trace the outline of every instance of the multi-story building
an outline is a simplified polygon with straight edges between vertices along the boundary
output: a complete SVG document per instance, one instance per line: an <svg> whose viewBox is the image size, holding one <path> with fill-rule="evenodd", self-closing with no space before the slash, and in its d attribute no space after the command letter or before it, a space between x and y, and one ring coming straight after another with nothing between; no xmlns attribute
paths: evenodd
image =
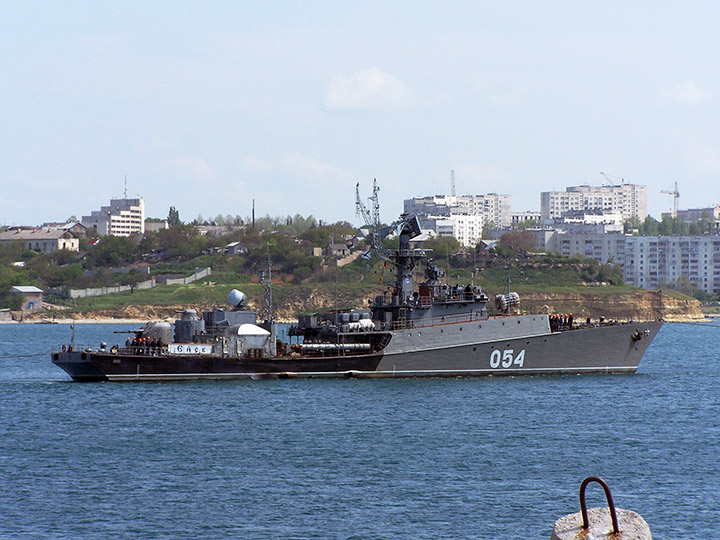
<svg viewBox="0 0 720 540"><path fill-rule="evenodd" d="M716 232L720 232L720 205L712 207L682 210L678 210L677 214L677 218L687 223L696 223L705 220L708 222L708 229L705 231ZM661 218L672 217L672 212L664 212L661 214Z"/></svg>
<svg viewBox="0 0 720 540"><path fill-rule="evenodd" d="M541 218L541 213L533 211L528 211L524 212L511 212L511 223L514 227L521 223L529 221L534 221L539 222Z"/></svg>
<svg viewBox="0 0 720 540"><path fill-rule="evenodd" d="M0 244L6 245L13 242L22 242L26 249L43 253L51 253L63 249L71 251L79 251L79 241L70 231L59 229L36 229L30 230L14 229L0 233Z"/></svg>
<svg viewBox="0 0 720 540"><path fill-rule="evenodd" d="M592 213L600 213L619 214L625 219L636 217L642 221L647 217L647 189L645 185L625 184L610 186L581 186L567 187L565 191L541 192L541 216L543 221L564 217L569 212L585 211Z"/></svg>
<svg viewBox="0 0 720 540"><path fill-rule="evenodd" d="M710 294L720 294L720 235L686 236L632 236L618 233L610 234L587 234L565 233L557 230L552 234L537 238L539 242L545 241L544 245L537 244L539 248L559 253L566 256L581 256L605 263L609 262L621 268L625 282L639 287L653 289L677 283L679 279L686 278L696 287Z"/></svg>
<svg viewBox="0 0 720 540"><path fill-rule="evenodd" d="M476 215L457 214L449 216L421 216L419 219L422 228L434 231L437 236L448 236L456 238L463 246L474 247L482 237L483 221L483 215Z"/></svg>
<svg viewBox="0 0 720 540"><path fill-rule="evenodd" d="M708 293L720 294L720 235L710 236L657 236L627 237L624 270L625 279L628 283L645 288L657 288L663 285L676 283L680 277L685 277L696 287Z"/></svg>
<svg viewBox="0 0 720 540"><path fill-rule="evenodd" d="M494 193L481 195L472 195L454 196L440 195L404 200L404 212L422 217L433 216L453 217L458 216L480 216L484 224L493 224L498 228L509 228L512 222L511 211L511 196ZM474 225L477 221L471 220L460 221Z"/></svg>
<svg viewBox="0 0 720 540"><path fill-rule="evenodd" d="M145 220L144 201L141 197L136 199L113 199L109 206L103 206L97 211L92 211L90 216L83 216L81 222L87 228L88 234L124 236L129 236L133 234L143 234L145 230Z"/></svg>

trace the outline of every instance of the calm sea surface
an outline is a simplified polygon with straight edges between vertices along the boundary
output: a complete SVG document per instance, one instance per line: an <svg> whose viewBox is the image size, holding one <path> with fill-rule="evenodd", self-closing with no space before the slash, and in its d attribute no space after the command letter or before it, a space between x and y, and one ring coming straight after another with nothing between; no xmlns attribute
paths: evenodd
<svg viewBox="0 0 720 540"><path fill-rule="evenodd" d="M649 523L654 539L710 539L720 537L720 322L694 325L666 324L648 351L637 374L511 378L371 380L289 380L150 384L74 383L48 359L52 346L71 339L68 325L0 325L0 538L277 539L549 539L555 519L579 510L578 487L586 476L597 475L609 482L617 507L637 511ZM112 333L129 325L77 325L76 343L124 342ZM601 488L593 483L588 489L588 506L605 506Z"/></svg>

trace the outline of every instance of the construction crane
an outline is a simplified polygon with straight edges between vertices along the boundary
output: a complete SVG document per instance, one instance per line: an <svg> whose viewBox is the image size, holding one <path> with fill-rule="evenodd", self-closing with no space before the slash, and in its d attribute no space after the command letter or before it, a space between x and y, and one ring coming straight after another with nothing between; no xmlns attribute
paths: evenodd
<svg viewBox="0 0 720 540"><path fill-rule="evenodd" d="M356 211L358 215L362 217L369 231L371 246L379 257L384 260L389 261L391 256L382 243L382 236L393 229L386 227L381 231L379 230L380 226L379 203L378 195L379 189L376 178L374 179L373 186L373 195L367 199L371 202L372 213L364 203L360 195L359 188L359 183L356 184Z"/></svg>
<svg viewBox="0 0 720 540"><path fill-rule="evenodd" d="M600 173L607 181L609 186L613 186L614 184L607 174L601 171ZM624 178L620 178L620 184L622 185L625 183ZM614 177L617 178L619 177Z"/></svg>
<svg viewBox="0 0 720 540"><path fill-rule="evenodd" d="M672 219L676 219L678 215L678 204L679 196L678 185L676 181L674 185L674 190L661 190L660 193L668 194L673 196L673 204Z"/></svg>

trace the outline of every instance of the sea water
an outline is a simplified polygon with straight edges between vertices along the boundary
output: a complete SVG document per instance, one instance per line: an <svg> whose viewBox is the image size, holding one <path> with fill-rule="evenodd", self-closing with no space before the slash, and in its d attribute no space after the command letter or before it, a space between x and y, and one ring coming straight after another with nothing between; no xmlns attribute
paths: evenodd
<svg viewBox="0 0 720 540"><path fill-rule="evenodd" d="M0 325L0 538L19 539L199 539L548 539L556 518L579 511L578 488L585 476L601 476L610 486L617 507L637 511L649 523L654 539L707 539L720 537L720 353L720 324L666 324L649 349L637 374L491 378L364 380L280 380L149 384L75 383L49 360L51 347L71 341L69 325ZM76 325L76 344L123 343L125 335L112 333L133 325ZM588 506L606 506L601 488L592 483L587 491Z"/></svg>

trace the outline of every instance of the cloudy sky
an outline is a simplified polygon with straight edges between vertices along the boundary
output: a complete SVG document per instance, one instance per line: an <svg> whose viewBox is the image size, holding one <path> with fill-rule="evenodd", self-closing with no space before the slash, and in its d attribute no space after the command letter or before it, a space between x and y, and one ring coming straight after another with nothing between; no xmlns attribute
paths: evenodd
<svg viewBox="0 0 720 540"><path fill-rule="evenodd" d="M672 197L659 192L678 182L681 209L720 204L720 2L439 1L285 2L276 1L42 2L0 0L0 224L34 224L86 214L123 194L126 175L128 196L144 196L149 217L166 217L171 204L183 220L227 214L249 216L254 198L257 215L311 214L326 221L346 220L359 224L354 207L355 183L369 197L373 178L379 179L382 218L390 222L401 212L403 198L450 192L450 171L455 170L457 194L510 193L514 211L539 210L541 192L582 184L599 185L607 179L647 185L649 212L657 217L672 207Z"/></svg>

